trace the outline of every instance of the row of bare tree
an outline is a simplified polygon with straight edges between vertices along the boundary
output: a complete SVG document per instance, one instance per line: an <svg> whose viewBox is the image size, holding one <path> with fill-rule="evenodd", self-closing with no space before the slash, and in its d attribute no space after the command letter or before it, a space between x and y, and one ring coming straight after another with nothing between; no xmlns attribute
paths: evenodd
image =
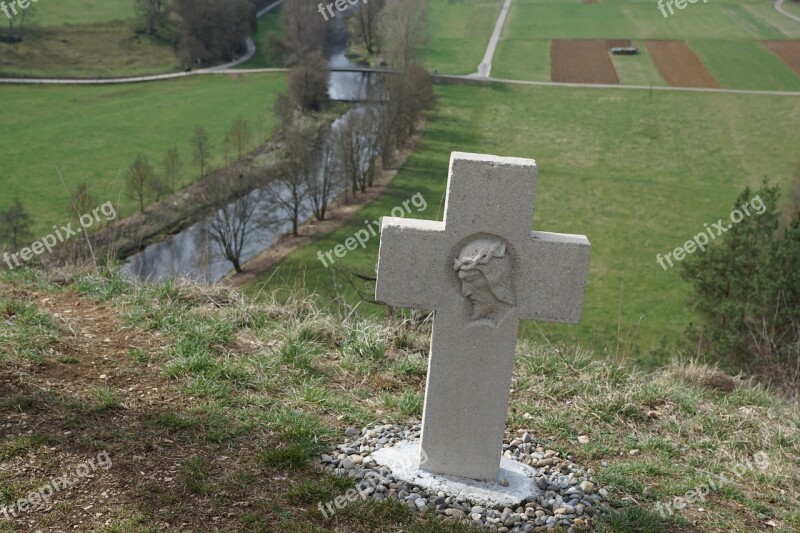
<svg viewBox="0 0 800 533"><path fill-rule="evenodd" d="M231 176L225 181L226 191L218 187L207 192L207 201L218 205L222 195L238 198L217 212L208 222L207 234L238 273L242 270L242 253L254 234L269 227L274 228L287 223L291 225L293 236L299 236L300 225L307 214L320 221L325 220L330 202L336 196L344 192L346 202L372 185L381 168L392 166L394 149L404 145L413 133L423 113L432 107L435 101L431 80L426 71L413 62L403 74L387 76L373 84L369 92L369 102L364 106L353 110L337 122L326 136L296 119L292 100L284 96L275 106L275 113L284 124L284 142L280 161L267 176Z"/></svg>
<svg viewBox="0 0 800 533"><path fill-rule="evenodd" d="M166 151L161 174L156 171L145 154L138 154L128 169L126 179L126 191L130 199L136 200L143 213L147 202L152 199L158 201L166 194L175 192L183 183L183 162L177 147L172 147ZM233 123L222 144L226 166L231 162L231 152L233 152L233 162L238 164L242 162L251 146L254 136L251 126L244 118L238 117ZM206 177L207 171L213 152L213 147L208 134L203 126L197 126L190 142L194 161L198 166L200 178Z"/></svg>

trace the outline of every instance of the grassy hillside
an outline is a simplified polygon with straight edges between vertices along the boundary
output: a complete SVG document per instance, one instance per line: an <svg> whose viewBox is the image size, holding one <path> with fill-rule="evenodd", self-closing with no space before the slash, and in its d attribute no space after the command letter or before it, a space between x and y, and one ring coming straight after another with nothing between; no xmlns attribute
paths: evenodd
<svg viewBox="0 0 800 533"><path fill-rule="evenodd" d="M0 137L14 141L0 144L0 183L3 187L0 208L5 208L18 195L36 220L35 234L66 219L68 198L58 174L60 170L69 191L79 182L88 181L99 202L119 201L125 214L135 210L135 203L124 195L124 173L138 153L146 154L157 171L161 171L166 149L178 147L184 162L185 183L193 181L200 173L193 161L190 140L197 125L204 125L213 145L212 165L224 164L222 142L233 121L240 115L250 121L259 141L271 135L276 124L271 111L273 98L286 87L285 74L236 76L208 76L148 84L105 87L0 87L0 98L7 107L0 117Z"/></svg>
<svg viewBox="0 0 800 533"><path fill-rule="evenodd" d="M470 74L476 72L485 52L502 4L502 0L465 0L458 2L446 0L430 0L429 31L430 38L424 54L424 60L428 69L453 74Z"/></svg>
<svg viewBox="0 0 800 533"><path fill-rule="evenodd" d="M335 268L324 268L316 252L330 250L364 226L363 221L390 215L391 210L419 191L429 203L426 211L410 215L416 218L440 219L449 158L452 150L534 158L541 168L534 230L586 234L594 246L583 323L578 327L542 327L553 340L577 340L600 349L616 350L618 327L622 338L639 344L644 352L640 360L664 337L676 338L692 318L685 305L687 289L675 268L665 273L656 262L656 253L666 254L719 218L727 218L737 194L747 185L757 185L765 176L787 185L798 162L798 154L776 148L775 139L790 138L800 118L800 101L792 98L685 94L637 92L507 87L441 86L439 107L430 120L422 142L395 179L387 195L358 212L353 223L296 252L250 287L254 291L265 281L270 289L301 284L329 299L339 295L352 305L358 302L348 277L351 272L373 274L378 250L377 238L338 261ZM538 326L527 322L522 329L527 336L540 338ZM358 312L381 312L363 303Z"/></svg>
<svg viewBox="0 0 800 533"><path fill-rule="evenodd" d="M41 2L37 4L35 15L30 19L33 23L43 26L57 26L65 24L88 24L131 19L135 16L134 5L134 0L60 0L56 2Z"/></svg>
<svg viewBox="0 0 800 533"><path fill-rule="evenodd" d="M24 42L16 44L0 43L0 75L20 77L79 77L84 78L126 76L168 72L180 69L180 61L170 43L160 42L135 33L134 0L61 0L57 2L40 2L34 5L34 11L28 22Z"/></svg>
<svg viewBox="0 0 800 533"><path fill-rule="evenodd" d="M0 278L0 426L0 510L53 478L75 472L75 466L106 451L114 465L80 484L57 493L48 511L30 510L14 521L0 519L0 531L18 532L55 527L107 533L140 533L182 529L256 532L289 531L456 533L482 530L416 513L390 499L380 504L353 503L326 521L317 506L347 492L353 483L324 473L313 463L318 454L343 441L345 428L384 423L412 423L420 419L426 368L427 333L392 324L328 315L309 295L293 294L288 305L255 302L223 288L202 289L186 284L131 284L111 275L17 273ZM721 532L792 531L800 527L800 469L800 421L798 407L761 387L685 361L675 361L649 374L616 363L596 361L580 348L568 348L557 355L548 347L522 342L518 349L507 437L528 430L536 444L559 452L590 471L619 513L598 520L597 531ZM700 489L704 500L661 516L659 508Z"/></svg>

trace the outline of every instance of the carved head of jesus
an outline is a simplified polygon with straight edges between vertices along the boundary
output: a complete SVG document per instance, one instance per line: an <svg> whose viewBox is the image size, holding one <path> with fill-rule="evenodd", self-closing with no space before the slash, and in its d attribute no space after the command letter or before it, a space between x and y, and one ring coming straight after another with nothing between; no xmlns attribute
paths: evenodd
<svg viewBox="0 0 800 533"><path fill-rule="evenodd" d="M455 260L454 266L462 285L462 295L471 302L471 319L477 323L495 326L515 304L512 279L513 266L511 257L506 244L498 240L482 238L471 241L463 247Z"/></svg>

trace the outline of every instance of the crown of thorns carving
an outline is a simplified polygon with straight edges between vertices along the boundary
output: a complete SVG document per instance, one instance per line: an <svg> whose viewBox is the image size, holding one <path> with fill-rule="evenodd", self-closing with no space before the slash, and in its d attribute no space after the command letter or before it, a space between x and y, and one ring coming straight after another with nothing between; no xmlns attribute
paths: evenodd
<svg viewBox="0 0 800 533"><path fill-rule="evenodd" d="M454 266L454 270L470 271L481 265L487 265L491 259L504 257L506 253L506 244L499 242L492 244L490 247L483 250L478 250L476 254L463 257L456 258Z"/></svg>

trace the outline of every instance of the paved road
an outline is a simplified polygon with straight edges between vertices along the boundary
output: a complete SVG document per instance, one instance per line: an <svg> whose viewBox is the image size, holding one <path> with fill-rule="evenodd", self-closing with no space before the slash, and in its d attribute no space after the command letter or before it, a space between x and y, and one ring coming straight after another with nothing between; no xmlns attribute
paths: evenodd
<svg viewBox="0 0 800 533"><path fill-rule="evenodd" d="M800 17L792 14L783 9L783 5L785 0L776 0L774 6L777 11L782 14L799 22L800 22Z"/></svg>
<svg viewBox="0 0 800 533"><path fill-rule="evenodd" d="M497 21L492 35L483 59L476 74L477 77L486 78L490 77L493 59L500 37L511 6L511 0L505 0Z"/></svg>
<svg viewBox="0 0 800 533"><path fill-rule="evenodd" d="M737 94L775 96L800 96L800 91L739 90L735 89L694 88L679 87L572 83L516 80L486 77L479 77L474 74L468 75L453 75L436 73L430 76L437 80L504 84L546 87L557 87L591 89L615 89L645 91L714 93L719 94ZM107 79L22 79L0 78L0 84L55 85L102 85L125 84L166 80L193 76L251 74L289 72L288 68L264 68L260 69L228 69L224 70L208 69L190 72L138 77ZM331 72L389 73L399 75L399 71L361 67L352 68L331 68Z"/></svg>

